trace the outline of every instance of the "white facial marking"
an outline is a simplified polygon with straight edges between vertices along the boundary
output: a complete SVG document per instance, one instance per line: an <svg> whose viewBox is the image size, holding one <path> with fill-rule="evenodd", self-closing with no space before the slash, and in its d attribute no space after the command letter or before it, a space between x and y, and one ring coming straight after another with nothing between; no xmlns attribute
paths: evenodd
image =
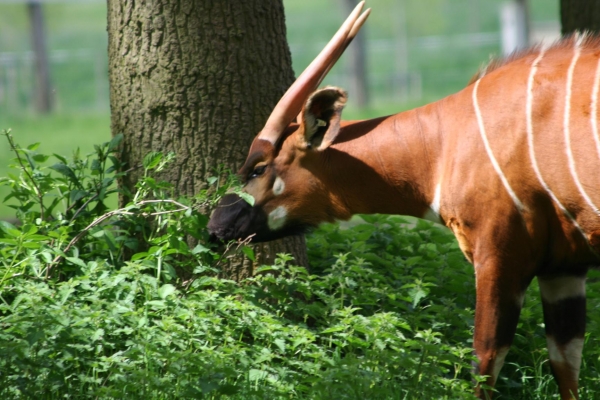
<svg viewBox="0 0 600 400"><path fill-rule="evenodd" d="M497 353L492 372L492 378L493 378L495 382L497 378L504 363L507 353L508 355L509 347L505 347L500 349L499 349Z"/></svg>
<svg viewBox="0 0 600 400"><path fill-rule="evenodd" d="M566 276L564 277L560 277L548 280L539 279L538 281L542 298L549 303L556 303L568 298L581 297L585 297L586 290L585 285L585 276L580 277Z"/></svg>
<svg viewBox="0 0 600 400"><path fill-rule="evenodd" d="M569 365L574 374L575 379L578 376L580 368L582 351L584 343L584 339L578 338L573 339L563 346L559 346L552 336L547 336L547 343L550 360L557 363L565 363Z"/></svg>
<svg viewBox="0 0 600 400"><path fill-rule="evenodd" d="M572 152L570 140L570 128L569 124L570 120L570 116L572 88L574 69L580 55L580 45L581 37L577 35L573 58L569 67L567 74L567 80L565 106L563 125L569 168L571 175L581 195L597 215L600 215L600 210L595 206L583 187L578 177L575 164L575 160Z"/></svg>
<svg viewBox="0 0 600 400"><path fill-rule="evenodd" d="M472 98L476 116L479 127L479 131L487 153L492 165L495 170L508 193L512 199L517 209L521 212L525 210L525 208L512 189L506 177L502 171L493 153L487 138L486 132L477 98L477 91L481 78L475 82L472 94Z"/></svg>
<svg viewBox="0 0 600 400"><path fill-rule="evenodd" d="M534 77L537 71L538 65L545 53L546 48L542 48L539 54L532 64L528 80L527 91L526 114L526 126L530 160L531 160L532 166L540 183L552 199L558 206L566 217L568 218L584 237L587 242L587 237L582 229L571 214L561 203L544 180L542 176L536 159L534 147L533 134L533 120L532 116L533 100L533 91Z"/></svg>
<svg viewBox="0 0 600 400"><path fill-rule="evenodd" d="M268 225L271 230L277 230L281 228L285 223L287 215L287 209L283 206L279 206L272 211L268 216Z"/></svg>
<svg viewBox="0 0 600 400"><path fill-rule="evenodd" d="M431 221L435 223L442 224L440 216L440 212L441 190L441 184L438 183L435 189L434 198L431 204L422 218Z"/></svg>
<svg viewBox="0 0 600 400"><path fill-rule="evenodd" d="M283 180L279 177L278 176L275 180L273 187L273 192L275 196L280 196L278 195L282 194L285 189L285 184Z"/></svg>

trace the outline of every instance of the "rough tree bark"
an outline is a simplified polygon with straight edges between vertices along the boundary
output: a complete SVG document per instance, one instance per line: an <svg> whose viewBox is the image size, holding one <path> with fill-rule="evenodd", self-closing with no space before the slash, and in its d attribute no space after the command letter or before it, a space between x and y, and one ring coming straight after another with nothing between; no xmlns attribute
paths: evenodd
<svg viewBox="0 0 600 400"><path fill-rule="evenodd" d="M209 0L161 0L128 2L108 0L109 66L110 96L113 134L123 133L124 139L121 160L132 166L138 165L149 151L176 152L177 158L163 178L174 184L179 194L192 195L205 185L206 179L220 163L236 172L245 159L251 142L266 120L272 108L294 79L287 42L282 0L213 1ZM300 236L262 245L257 249L258 263L270 263L278 252L292 253L298 265L307 265L304 237ZM236 278L253 272L248 259L232 267L228 277ZM138 169L120 183L131 189L140 175Z"/></svg>
<svg viewBox="0 0 600 400"><path fill-rule="evenodd" d="M594 0L560 0L560 9L562 29L562 34L569 34L575 31L583 32L584 31L588 31L597 33L600 32L600 1Z"/></svg>

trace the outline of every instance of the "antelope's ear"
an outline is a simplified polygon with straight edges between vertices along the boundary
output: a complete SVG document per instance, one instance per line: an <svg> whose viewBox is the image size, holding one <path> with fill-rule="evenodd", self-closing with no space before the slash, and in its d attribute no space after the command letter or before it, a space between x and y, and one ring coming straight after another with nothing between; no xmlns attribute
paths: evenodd
<svg viewBox="0 0 600 400"><path fill-rule="evenodd" d="M315 92L308 98L302 111L301 129L298 132L304 136L300 139L306 148L312 148L319 151L324 150L333 143L339 131L342 111L347 100L347 94L344 90L334 87L326 87Z"/></svg>

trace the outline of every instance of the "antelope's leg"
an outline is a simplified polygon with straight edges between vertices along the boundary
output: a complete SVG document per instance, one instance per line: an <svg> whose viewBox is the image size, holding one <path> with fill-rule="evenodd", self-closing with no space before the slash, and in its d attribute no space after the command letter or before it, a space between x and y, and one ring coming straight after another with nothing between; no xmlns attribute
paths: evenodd
<svg viewBox="0 0 600 400"><path fill-rule="evenodd" d="M570 275L555 277L538 277L542 300L547 342L551 368L554 376L559 386L560 394L562 399L578 399L578 380L585 329L585 311L586 307L585 288L585 275Z"/></svg>
<svg viewBox="0 0 600 400"><path fill-rule="evenodd" d="M474 347L478 362L475 372L479 375L485 375L488 379L483 383L489 386L494 386L503 363L513 339L523 302L525 290L531 280L516 277L500 266L476 265L477 300L475 318ZM492 391L477 387L476 394L483 399L491 399Z"/></svg>

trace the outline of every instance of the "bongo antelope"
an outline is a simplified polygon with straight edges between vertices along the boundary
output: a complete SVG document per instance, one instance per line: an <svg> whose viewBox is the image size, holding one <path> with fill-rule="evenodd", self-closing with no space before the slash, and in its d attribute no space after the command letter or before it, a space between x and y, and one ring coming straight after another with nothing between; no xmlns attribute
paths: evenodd
<svg viewBox="0 0 600 400"><path fill-rule="evenodd" d="M479 374L488 376L486 384L494 385L514 335L527 286L537 276L541 292L550 363L563 399L577 398L578 380L585 326L585 278L587 269L600 263L600 137L598 125L598 103L600 80L600 41L588 35L575 35L548 47L537 47L489 65L463 90L441 100L410 111L364 121L340 121L347 95L336 86L315 90L367 18L370 9L361 15L361 2L324 49L283 96L251 146L247 160L239 172L246 191L256 199L253 207L233 193L224 197L212 215L208 228L214 237L225 241L254 235L255 242L276 239L328 221L347 219L355 213L381 213L432 217L452 230L466 258L474 265L477 291L474 342ZM491 394L479 389L482 399Z"/></svg>

